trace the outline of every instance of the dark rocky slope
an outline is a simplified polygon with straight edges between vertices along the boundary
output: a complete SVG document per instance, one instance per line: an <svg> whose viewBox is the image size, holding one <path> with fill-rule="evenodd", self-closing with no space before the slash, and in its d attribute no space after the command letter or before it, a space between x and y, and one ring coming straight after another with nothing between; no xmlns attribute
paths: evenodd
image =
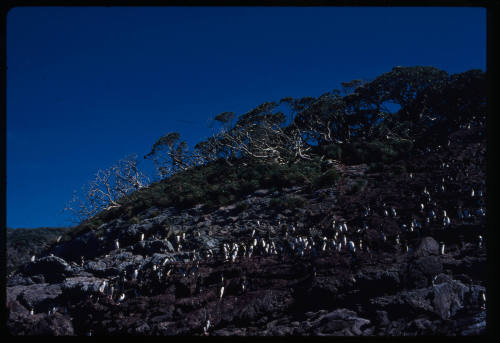
<svg viewBox="0 0 500 343"><path fill-rule="evenodd" d="M299 187L286 189L279 195L262 189L242 200L250 206L230 205L207 214L197 207L185 211L151 208L141 214L140 224L130 224L119 218L104 224L97 229L55 246L42 257L26 264L8 278L7 298L9 315L7 326L11 334L88 335L130 334L149 335L471 335L485 334L486 251L485 126L473 122L471 128L463 128L450 134L450 143L430 144L414 151L409 159L374 171L363 165L335 165L343 174L337 187L311 191ZM281 210L268 206L272 198L291 196L305 198L305 205L299 208ZM350 249L350 240L356 251Z"/></svg>
<svg viewBox="0 0 500 343"><path fill-rule="evenodd" d="M31 229L19 228L17 229L7 228L6 245L8 259L7 260L7 273L11 273L20 266L30 261L32 256L41 254L68 231L68 228L39 228Z"/></svg>

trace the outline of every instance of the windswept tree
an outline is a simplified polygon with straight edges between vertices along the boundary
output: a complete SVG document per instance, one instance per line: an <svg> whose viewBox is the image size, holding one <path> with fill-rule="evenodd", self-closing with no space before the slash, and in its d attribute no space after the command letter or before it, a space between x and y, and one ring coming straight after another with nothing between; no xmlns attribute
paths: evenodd
<svg viewBox="0 0 500 343"><path fill-rule="evenodd" d="M167 177L179 171L189 169L193 164L188 148L186 141L181 141L179 132L171 132L159 138L154 144L150 152L143 157L146 159L151 159L154 163L157 170L161 178Z"/></svg>
<svg viewBox="0 0 500 343"><path fill-rule="evenodd" d="M349 141L351 134L345 104L339 91L335 90L324 94L318 98L308 103L306 107L295 116L294 123L299 129L303 131L306 142L311 145L318 145L328 143L337 143Z"/></svg>
<svg viewBox="0 0 500 343"><path fill-rule="evenodd" d="M149 185L149 178L137 168L137 156L131 155L123 159L111 167L106 169L99 169L94 178L87 186L81 189L80 194L75 190L72 199L63 210L71 213L78 222L91 218L102 210L107 210L121 206L120 201L121 199L132 192L140 189Z"/></svg>

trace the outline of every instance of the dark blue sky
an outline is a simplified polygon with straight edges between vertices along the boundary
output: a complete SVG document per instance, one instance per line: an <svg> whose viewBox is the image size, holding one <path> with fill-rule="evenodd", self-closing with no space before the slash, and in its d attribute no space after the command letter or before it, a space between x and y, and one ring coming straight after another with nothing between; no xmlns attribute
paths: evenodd
<svg viewBox="0 0 500 343"><path fill-rule="evenodd" d="M451 73L486 68L486 10L481 8L310 7L32 7L11 9L7 21L7 227L65 226L71 223L60 213L73 191L85 185L99 168L106 168L127 154L136 153L141 157L148 152L156 139L170 131L179 131L191 147L210 133L208 120L223 111L233 111L240 115L265 101L278 100L284 97L318 96L340 86L340 82L360 78L369 79L391 70L393 66L432 65ZM142 164L147 171L152 169L145 160Z"/></svg>

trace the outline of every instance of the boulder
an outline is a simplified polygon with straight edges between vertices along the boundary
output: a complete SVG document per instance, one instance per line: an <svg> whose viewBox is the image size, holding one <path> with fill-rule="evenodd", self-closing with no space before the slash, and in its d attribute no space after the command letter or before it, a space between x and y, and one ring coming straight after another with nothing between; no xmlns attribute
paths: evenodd
<svg viewBox="0 0 500 343"><path fill-rule="evenodd" d="M96 294L99 293L99 288L102 284L105 279L98 278L92 277L70 277L65 280L61 285L61 289L65 296L72 298L80 298L87 295L94 293Z"/></svg>
<svg viewBox="0 0 500 343"><path fill-rule="evenodd" d="M320 318L312 322L311 325L313 329L313 333L317 335L326 335L324 334L339 336L345 336L362 335L362 327L366 325L370 324L370 320L358 317L356 312L346 309L339 309L321 316Z"/></svg>
<svg viewBox="0 0 500 343"><path fill-rule="evenodd" d="M34 275L41 274L50 282L62 281L65 276L73 275L73 271L70 265L63 259L59 257L55 256L47 256L39 259L33 262L27 264L24 269L24 273L29 276Z"/></svg>
<svg viewBox="0 0 500 343"><path fill-rule="evenodd" d="M61 295L62 291L59 284L53 285L48 284L44 284L35 284L28 286L20 286L25 288L21 290L20 289L17 299L20 303L28 309L34 308L37 312L41 311L45 311L52 302Z"/></svg>
<svg viewBox="0 0 500 343"><path fill-rule="evenodd" d="M433 300L434 312L444 320L448 319L457 313L457 311L463 308L464 304L464 295L469 289L459 281L453 280L444 280L444 282L433 285Z"/></svg>
<svg viewBox="0 0 500 343"><path fill-rule="evenodd" d="M424 237L420 242L415 250L414 249L413 256L416 257L422 257L434 255L435 256L439 255L439 245L437 241L433 238L431 237Z"/></svg>

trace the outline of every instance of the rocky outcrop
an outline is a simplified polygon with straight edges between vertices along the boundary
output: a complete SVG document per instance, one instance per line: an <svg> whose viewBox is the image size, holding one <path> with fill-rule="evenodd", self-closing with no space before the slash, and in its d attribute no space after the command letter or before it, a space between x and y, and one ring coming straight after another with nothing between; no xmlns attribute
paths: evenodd
<svg viewBox="0 0 500 343"><path fill-rule="evenodd" d="M259 190L242 201L248 205L244 211L236 211L238 205L222 207L207 214L200 206L183 211L172 208L148 210L137 216L141 222L132 224L121 218L103 224L99 229L81 234L71 241L61 243L10 275L7 281L8 329L14 335L113 335L117 334L156 335L284 336L471 335L484 334L486 325L486 217L477 213L468 218L457 213L459 209L467 209L472 213L485 204L481 197L470 198L470 187L485 192L483 183L485 172L484 160L460 162L465 146L484 139L471 129L453 135L453 145L448 148L432 146L432 153L417 153L407 161L407 173L393 174L388 170L370 174L365 166L345 166L342 180L337 187L314 190L305 187L275 191ZM269 207L272 198L292 194L306 199L304 207L284 210ZM351 192L352 177L368 180L362 193ZM443 225L444 209L451 220L450 225ZM446 186L447 193L439 190L442 183Z"/></svg>

